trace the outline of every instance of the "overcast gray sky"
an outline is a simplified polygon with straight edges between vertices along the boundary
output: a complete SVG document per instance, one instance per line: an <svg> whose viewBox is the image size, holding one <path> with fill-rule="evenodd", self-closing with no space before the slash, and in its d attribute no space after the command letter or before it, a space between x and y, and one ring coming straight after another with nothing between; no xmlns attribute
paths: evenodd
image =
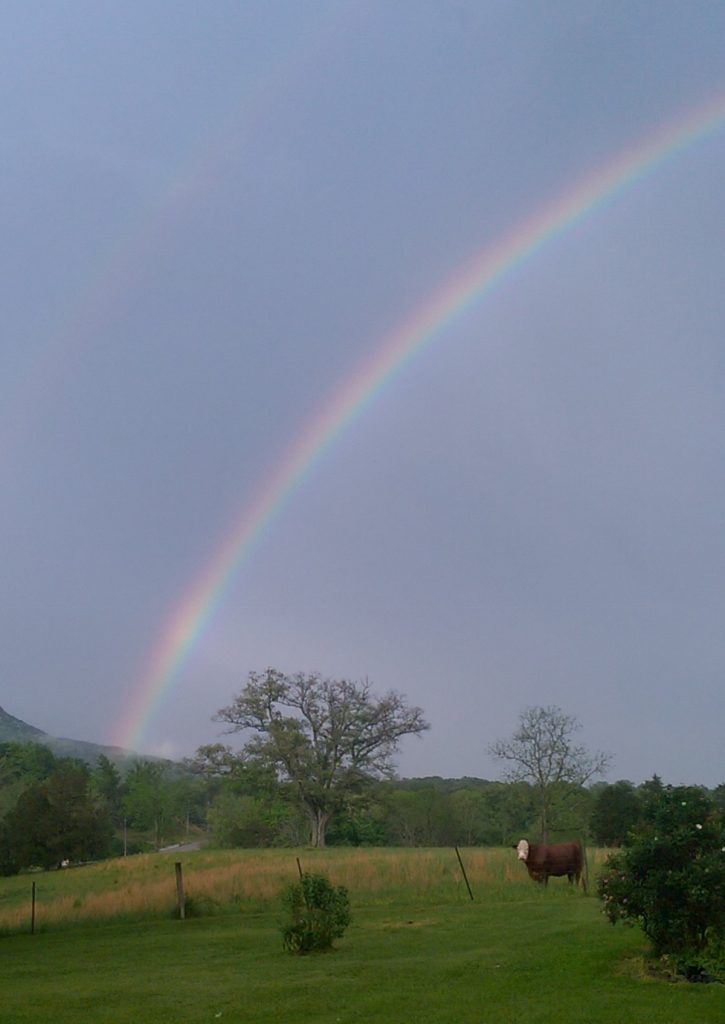
<svg viewBox="0 0 725 1024"><path fill-rule="evenodd" d="M657 130L725 94L725 4L714 2L424 0L66 3L0 2L3 329L0 344L0 525L4 545L0 615L0 702L7 711L59 736L112 741L170 618L296 439L390 334L465 266L559 195ZM580 742L614 755L610 779L725 782L725 471L725 130L686 148L548 244L407 365L323 454L256 545L146 726L142 751L183 757L220 735L210 716L240 689L248 672L269 666L368 680L379 690L398 689L424 708L433 728L401 750L400 774L497 777L486 745L512 732L525 706L555 704L581 721Z"/></svg>

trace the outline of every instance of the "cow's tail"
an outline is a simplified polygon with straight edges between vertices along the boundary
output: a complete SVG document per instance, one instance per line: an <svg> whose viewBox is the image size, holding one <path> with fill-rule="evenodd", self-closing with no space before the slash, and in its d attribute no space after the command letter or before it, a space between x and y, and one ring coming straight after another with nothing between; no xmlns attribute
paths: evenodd
<svg viewBox="0 0 725 1024"><path fill-rule="evenodd" d="M588 893L589 877L588 863L586 851L586 843L579 838L579 844L581 853L582 867L582 884L585 895Z"/></svg>

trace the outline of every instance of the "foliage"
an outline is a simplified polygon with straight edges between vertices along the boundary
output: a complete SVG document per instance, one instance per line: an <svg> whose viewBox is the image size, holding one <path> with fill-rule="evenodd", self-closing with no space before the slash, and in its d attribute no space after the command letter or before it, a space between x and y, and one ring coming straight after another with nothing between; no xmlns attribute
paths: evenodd
<svg viewBox="0 0 725 1024"><path fill-rule="evenodd" d="M351 806L331 819L327 834L328 845L358 847L363 846L382 847L390 845L388 824L384 808L379 804L368 804L361 806Z"/></svg>
<svg viewBox="0 0 725 1024"><path fill-rule="evenodd" d="M158 761L137 762L125 779L111 759L102 754L91 772L88 797L97 811L106 810L116 830L103 855L129 854L210 834L219 847L303 846L310 838L309 813L299 799L296 784L280 776L273 763L220 744L199 748L196 758L182 767ZM528 782L504 782L473 778L428 778L369 780L346 792L335 805L326 825L326 843L342 846L509 846L523 836L534 836L539 825L538 790ZM581 834L587 821L596 842L615 845L664 790L663 781L656 776L636 788L626 782L577 786L566 782L551 786L549 794L550 839L554 841ZM0 822L21 803L16 815L27 814L34 823L21 844L14 829L0 828L0 873L18 870L19 846L48 846L41 827L49 812L33 794L20 798L34 787L43 788L61 760L40 743L0 743ZM725 807L724 785L712 791L713 800Z"/></svg>
<svg viewBox="0 0 725 1024"><path fill-rule="evenodd" d="M56 759L50 750L43 745L31 742L5 742L0 744L0 787L21 779L28 781L42 781L50 775L56 763Z"/></svg>
<svg viewBox="0 0 725 1024"><path fill-rule="evenodd" d="M121 811L128 825L158 849L165 842L185 835L193 825L197 830L206 824L209 787L203 776L191 774L187 768L173 773L173 766L167 763L143 759L136 762L130 771L120 791Z"/></svg>
<svg viewBox="0 0 725 1024"><path fill-rule="evenodd" d="M683 962L693 959L700 963L718 955L725 939L725 831L722 818L705 792L693 787L668 787L648 806L646 818L631 832L625 848L609 858L597 885L604 912L611 922L623 921L640 925L650 940L655 955L671 954Z"/></svg>
<svg viewBox="0 0 725 1024"><path fill-rule="evenodd" d="M619 780L613 784L601 787L595 795L590 824L593 841L599 846L618 847L623 845L629 832L637 823L642 813L642 804L632 783L625 780Z"/></svg>
<svg viewBox="0 0 725 1024"><path fill-rule="evenodd" d="M21 867L50 867L66 860L79 861L105 856L109 852L112 830L110 819L106 810L96 804L90 791L88 767L81 762L70 759L57 760L54 770L45 782L31 785L22 793L12 811L7 814L4 821L6 841L4 860L6 864Z"/></svg>
<svg viewBox="0 0 725 1024"><path fill-rule="evenodd" d="M565 714L556 706L527 708L520 716L518 729L510 738L497 740L489 749L492 755L510 765L505 774L509 781L528 781L538 793L541 841L548 842L553 801L556 793L563 785L580 787L594 776L604 772L609 763L610 757L603 753L590 754L584 747L573 742L573 734L581 727L576 719Z"/></svg>
<svg viewBox="0 0 725 1024"><path fill-rule="evenodd" d="M64 766L74 765L76 781L74 792L69 795L70 807L85 801L96 816L116 828L115 838L108 844L104 841L100 848L105 852L92 854L87 849L83 858L139 849L160 843L161 838L176 838L188 833L189 827L200 829L205 826L211 784L205 776L163 761L136 761L125 780L113 759L101 753L92 770L84 760L56 756L47 746L32 742L0 742L0 822L9 816L13 826L9 840L0 829L0 872L10 870L20 853L24 861L32 849L36 851L52 846L51 837L42 835L52 815L46 800L51 778ZM68 821L61 809L61 839ZM15 826L24 821L23 834L19 836ZM82 777L83 796L79 796L78 785ZM64 798L58 793L56 803L61 806Z"/></svg>
<svg viewBox="0 0 725 1024"><path fill-rule="evenodd" d="M21 866L12 842L12 834L9 826L6 821L0 821L0 876L9 876L17 874L20 870Z"/></svg>
<svg viewBox="0 0 725 1024"><path fill-rule="evenodd" d="M288 676L270 667L264 674L250 673L247 684L231 705L220 710L215 717L231 725L231 731L252 730L258 734L244 748L246 760L273 767L281 780L292 784L310 819L312 846L325 846L327 825L332 815L344 808L347 801L377 779L392 774L392 757L402 736L419 733L428 728L420 708L410 707L401 695L393 692L377 698L367 683L323 679L318 674Z"/></svg>
<svg viewBox="0 0 725 1024"><path fill-rule="evenodd" d="M117 821L123 817L122 807L123 795L123 786L121 774L116 765L105 755L101 754L97 759L96 766L91 775L91 788L98 798L103 802L112 818Z"/></svg>
<svg viewBox="0 0 725 1024"><path fill-rule="evenodd" d="M234 751L231 747L218 743L198 747L194 758L184 760L185 766L193 775L206 781L208 796L213 796L222 791L230 791L240 795L274 798L280 796L280 785L274 765L247 756L245 751Z"/></svg>
<svg viewBox="0 0 725 1024"><path fill-rule="evenodd" d="M452 797L432 787L427 787L412 791L404 789L394 790L390 796L390 816L392 832L396 842L406 846L456 845L456 827L453 817Z"/></svg>
<svg viewBox="0 0 725 1024"><path fill-rule="evenodd" d="M343 886L333 886L324 875L304 872L299 883L291 885L283 893L283 902L292 919L282 927L283 945L288 951L300 954L328 951L332 948L333 940L342 937L351 919L347 889Z"/></svg>
<svg viewBox="0 0 725 1024"><path fill-rule="evenodd" d="M710 793L715 808L725 817L725 784L720 784L713 789Z"/></svg>
<svg viewBox="0 0 725 1024"><path fill-rule="evenodd" d="M56 758L46 746L32 742L0 742L0 816L7 814L16 804L21 794L31 785L46 780L52 772L56 764Z"/></svg>
<svg viewBox="0 0 725 1024"><path fill-rule="evenodd" d="M126 779L123 803L123 810L130 824L138 828L153 831L156 846L160 847L171 812L168 786L165 779L166 769L162 763L146 760L138 760L134 765Z"/></svg>
<svg viewBox="0 0 725 1024"><path fill-rule="evenodd" d="M298 846L303 841L304 821L300 822L300 814L285 801L264 799L250 795L238 795L230 789L219 794L209 812L208 820L216 844L222 847L271 847L283 845L294 837Z"/></svg>

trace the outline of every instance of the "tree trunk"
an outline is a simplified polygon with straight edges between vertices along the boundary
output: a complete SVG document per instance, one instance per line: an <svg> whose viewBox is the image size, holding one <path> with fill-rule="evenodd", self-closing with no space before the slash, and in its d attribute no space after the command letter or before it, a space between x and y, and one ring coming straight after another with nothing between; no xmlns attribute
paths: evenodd
<svg viewBox="0 0 725 1024"><path fill-rule="evenodd" d="M549 804L547 792L542 791L541 800L541 842L547 844L549 840Z"/></svg>
<svg viewBox="0 0 725 1024"><path fill-rule="evenodd" d="M326 833L326 828L331 814L318 808L310 809L311 829L311 845L316 848L320 848L325 847Z"/></svg>

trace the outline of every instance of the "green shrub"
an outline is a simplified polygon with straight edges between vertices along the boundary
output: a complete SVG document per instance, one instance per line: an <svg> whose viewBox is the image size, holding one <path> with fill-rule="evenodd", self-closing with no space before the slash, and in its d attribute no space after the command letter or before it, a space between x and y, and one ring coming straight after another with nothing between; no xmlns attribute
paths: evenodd
<svg viewBox="0 0 725 1024"><path fill-rule="evenodd" d="M723 967L722 954L725 947L725 831L721 817L705 792L692 787L666 787L647 809L645 820L630 832L623 850L609 857L598 883L598 894L603 903L603 911L612 923L619 921L640 925L650 940L655 955L669 957L686 975L705 964L710 970Z"/></svg>
<svg viewBox="0 0 725 1024"><path fill-rule="evenodd" d="M298 883L289 886L283 894L283 901L292 919L282 927L284 947L291 952L302 954L315 951L325 951L331 949L333 940L342 936L351 919L347 889L342 886L333 886L325 876L305 872Z"/></svg>

